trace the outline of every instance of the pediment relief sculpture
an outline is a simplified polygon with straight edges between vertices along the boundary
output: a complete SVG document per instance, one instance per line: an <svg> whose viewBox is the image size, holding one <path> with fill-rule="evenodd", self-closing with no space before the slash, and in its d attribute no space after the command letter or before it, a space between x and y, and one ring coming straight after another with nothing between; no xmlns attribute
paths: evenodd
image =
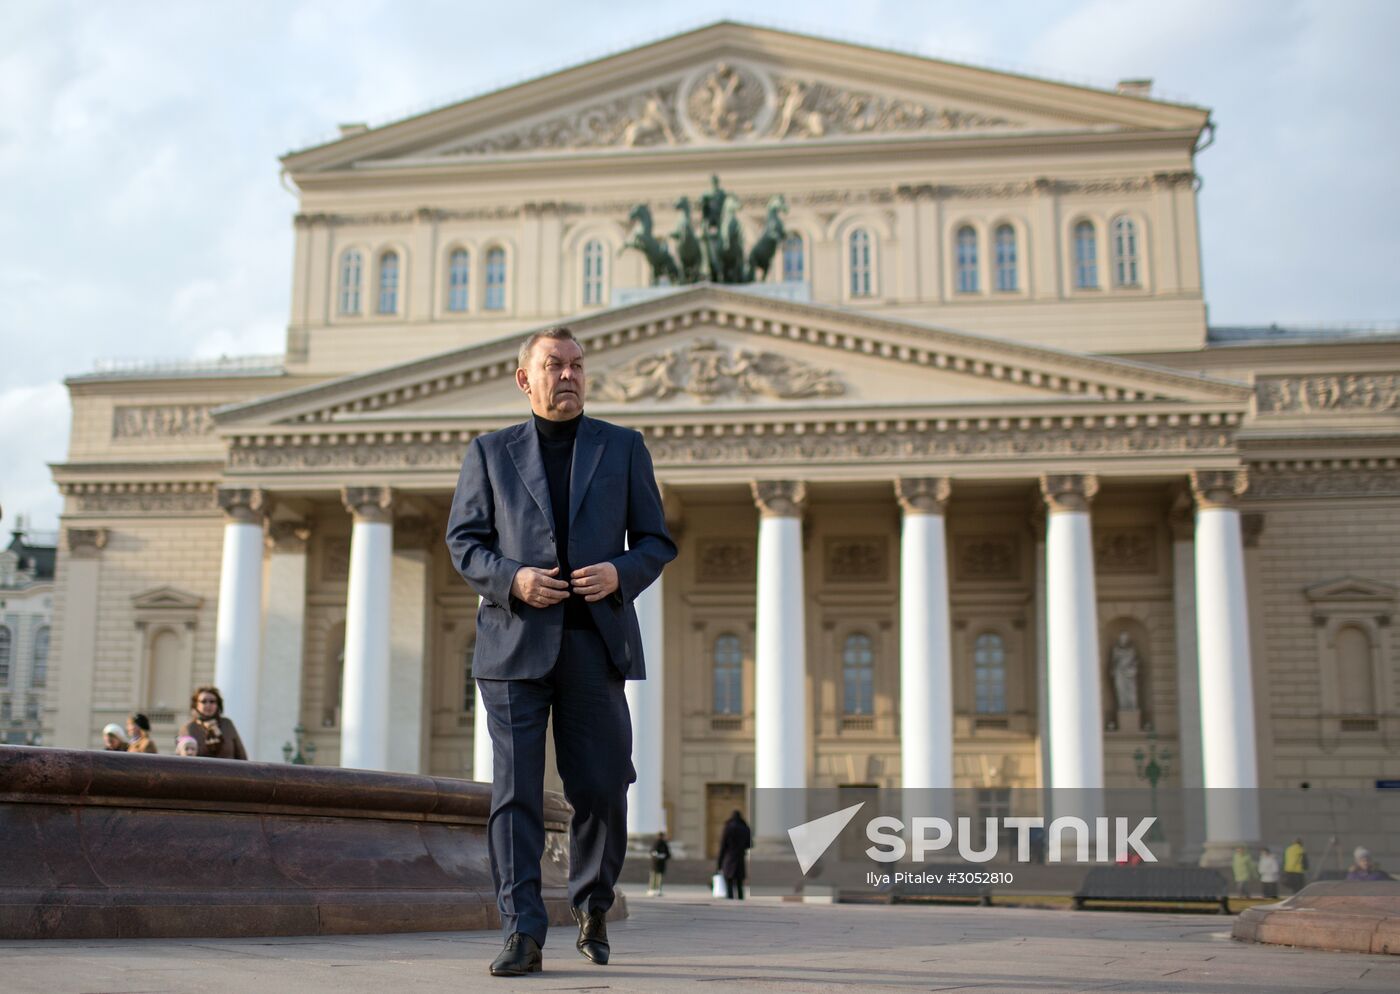
<svg viewBox="0 0 1400 994"><path fill-rule="evenodd" d="M777 353L725 347L712 340L697 340L682 348L650 353L616 368L592 376L589 393L597 400L619 402L668 399L683 394L706 403L723 398L763 398L783 400L840 396L846 389L834 371L820 369Z"/></svg>
<svg viewBox="0 0 1400 994"><path fill-rule="evenodd" d="M441 149L438 155L469 156L606 148L633 148L771 140L814 139L842 135L939 133L1026 126L1003 116L871 92L829 82L767 72L760 67L733 61L719 61L684 76L655 80L646 89L593 103L528 125Z"/></svg>

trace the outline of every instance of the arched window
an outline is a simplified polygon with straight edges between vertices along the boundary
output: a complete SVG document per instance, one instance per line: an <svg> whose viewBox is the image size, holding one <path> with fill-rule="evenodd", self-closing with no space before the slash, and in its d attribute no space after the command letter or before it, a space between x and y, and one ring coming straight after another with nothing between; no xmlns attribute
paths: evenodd
<svg viewBox="0 0 1400 994"><path fill-rule="evenodd" d="M470 262L470 253L464 249L456 249L450 254L448 269L448 289L447 310L451 312L465 312L469 308Z"/></svg>
<svg viewBox="0 0 1400 994"><path fill-rule="evenodd" d="M167 628L158 632L151 640L149 649L147 705L152 711L178 710L189 694L187 671L184 662L180 636L173 630Z"/></svg>
<svg viewBox="0 0 1400 994"><path fill-rule="evenodd" d="M50 628L46 626L40 628L36 633L33 648L33 654L30 685L34 688L45 688L47 683L47 669L50 641Z"/></svg>
<svg viewBox="0 0 1400 994"><path fill-rule="evenodd" d="M343 315L359 314L361 309L361 292L363 261L362 255L358 250L352 249L347 251L341 256L340 277L339 312Z"/></svg>
<svg viewBox="0 0 1400 994"><path fill-rule="evenodd" d="M399 288L399 257L397 252L390 250L381 255L379 263L379 287L377 311L381 314L395 314L398 310Z"/></svg>
<svg viewBox="0 0 1400 994"><path fill-rule="evenodd" d="M501 310L505 309L506 266L505 251L497 246L487 252L485 266L485 294L484 309L489 310Z"/></svg>
<svg viewBox="0 0 1400 994"><path fill-rule="evenodd" d="M985 632L978 636L974 644L975 684L975 711L979 714L999 714L1006 712L1006 675L1004 642L1001 636L992 632Z"/></svg>
<svg viewBox="0 0 1400 994"><path fill-rule="evenodd" d="M1133 220L1126 216L1120 216L1114 219L1112 226L1112 245L1114 280L1116 287L1135 287L1140 286L1137 226Z"/></svg>
<svg viewBox="0 0 1400 994"><path fill-rule="evenodd" d="M799 233L790 233L782 244L782 278L784 282L805 282L805 252L803 238Z"/></svg>
<svg viewBox="0 0 1400 994"><path fill-rule="evenodd" d="M1081 289L1096 289L1099 285L1097 262L1097 249L1095 228L1092 222L1084 219L1076 225L1074 231L1075 287Z"/></svg>
<svg viewBox="0 0 1400 994"><path fill-rule="evenodd" d="M871 266L872 256L870 235L864 228L858 228L852 232L849 238L850 254L850 296L855 297L867 297L872 295L872 275Z"/></svg>
<svg viewBox="0 0 1400 994"><path fill-rule="evenodd" d="M980 289L980 280L978 250L978 238L975 229L970 226L963 226L957 231L955 248L956 270L956 290L960 293L977 293Z"/></svg>
<svg viewBox="0 0 1400 994"><path fill-rule="evenodd" d="M1013 292L1018 290L1018 269L1016 232L1010 224L1002 224L995 230L996 289L1001 292Z"/></svg>
<svg viewBox="0 0 1400 994"><path fill-rule="evenodd" d="M740 640L737 635L725 633L717 636L713 648L713 714L741 716L743 710L742 683L743 653Z"/></svg>
<svg viewBox="0 0 1400 994"><path fill-rule="evenodd" d="M583 251L583 302L585 306L601 305L604 301L604 250L601 241L594 239L587 242Z"/></svg>
<svg viewBox="0 0 1400 994"><path fill-rule="evenodd" d="M1348 625L1339 629L1335 637L1335 648L1338 671L1339 699L1340 710L1344 714L1361 714L1370 715L1376 713L1372 661L1372 646L1368 634L1358 626Z"/></svg>
<svg viewBox="0 0 1400 994"><path fill-rule="evenodd" d="M849 716L867 716L873 714L873 644L870 636L860 633L853 633L846 638L842 654L844 691L843 696L843 714Z"/></svg>

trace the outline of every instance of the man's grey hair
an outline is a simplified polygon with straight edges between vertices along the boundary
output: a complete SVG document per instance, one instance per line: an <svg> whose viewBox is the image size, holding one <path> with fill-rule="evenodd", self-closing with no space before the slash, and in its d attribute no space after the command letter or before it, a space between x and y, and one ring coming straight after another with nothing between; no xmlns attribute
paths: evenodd
<svg viewBox="0 0 1400 994"><path fill-rule="evenodd" d="M574 341L583 351L582 343L576 338L571 329L565 326L555 326L535 332L528 336L521 346L518 355L518 368L525 368L534 347L539 341L545 339Z"/></svg>

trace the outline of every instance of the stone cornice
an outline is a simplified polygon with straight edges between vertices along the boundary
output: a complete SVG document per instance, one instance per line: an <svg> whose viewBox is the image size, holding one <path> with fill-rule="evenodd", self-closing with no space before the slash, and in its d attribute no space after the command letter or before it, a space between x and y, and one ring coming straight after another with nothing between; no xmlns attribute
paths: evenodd
<svg viewBox="0 0 1400 994"><path fill-rule="evenodd" d="M165 479L133 481L70 481L59 484L59 490L65 499L65 511L69 513L100 514L137 512L190 513L213 513L219 510L215 497L218 484L211 480L195 481L176 479Z"/></svg>
<svg viewBox="0 0 1400 994"><path fill-rule="evenodd" d="M1400 458L1379 458L1271 460L1249 463L1249 489L1245 497L1247 502L1274 500L1375 497L1400 497Z"/></svg>

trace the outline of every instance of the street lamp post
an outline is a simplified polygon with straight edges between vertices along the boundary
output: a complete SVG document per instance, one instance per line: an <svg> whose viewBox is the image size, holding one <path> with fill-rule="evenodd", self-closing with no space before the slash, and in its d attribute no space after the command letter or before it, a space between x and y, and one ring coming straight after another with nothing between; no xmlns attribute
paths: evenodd
<svg viewBox="0 0 1400 994"><path fill-rule="evenodd" d="M295 747L292 742L286 742L282 748L284 761L294 765L309 765L313 763L316 752L316 744L313 740L305 739L305 727L299 723L294 729Z"/></svg>
<svg viewBox="0 0 1400 994"><path fill-rule="evenodd" d="M1159 750L1156 741L1156 732L1151 732L1148 737L1148 745L1146 750L1140 747L1134 753L1137 778L1148 782L1151 790L1151 811L1153 822L1146 836L1148 841L1162 841L1163 837L1158 811L1158 783L1171 772L1167 762L1173 758L1169 749L1163 748Z"/></svg>

